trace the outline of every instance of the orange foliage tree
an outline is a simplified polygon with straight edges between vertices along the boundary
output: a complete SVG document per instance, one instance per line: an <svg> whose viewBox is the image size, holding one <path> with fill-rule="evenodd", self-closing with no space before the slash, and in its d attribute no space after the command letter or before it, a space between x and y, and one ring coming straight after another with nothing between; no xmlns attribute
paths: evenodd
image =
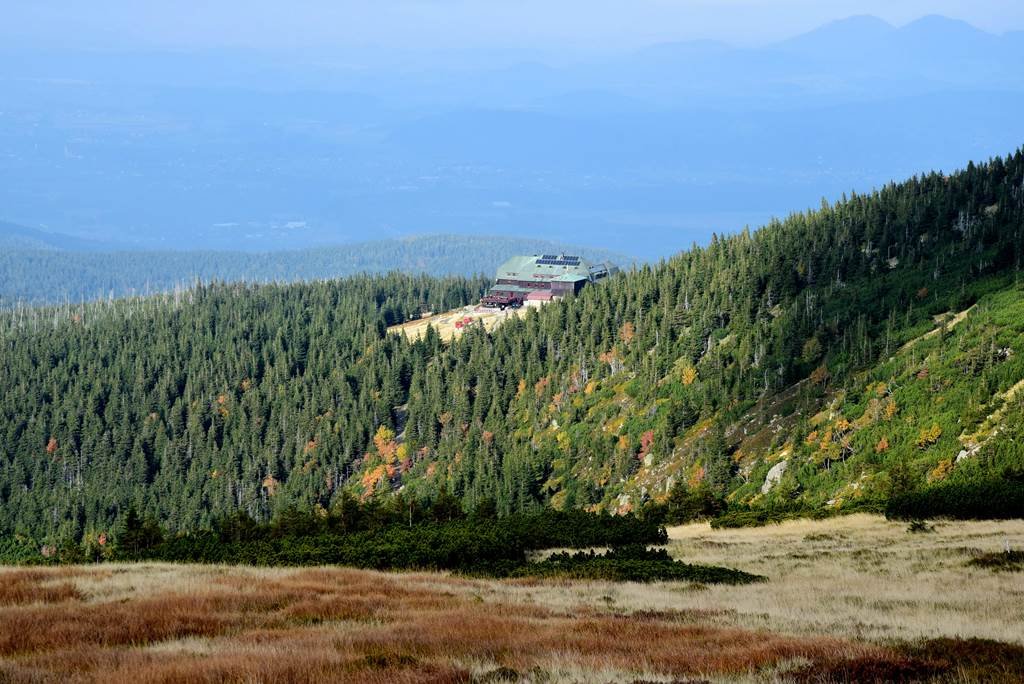
<svg viewBox="0 0 1024 684"><path fill-rule="evenodd" d="M819 385L826 384L830 377L830 374L826 365L822 364L815 369L811 374L810 378L813 383Z"/></svg>

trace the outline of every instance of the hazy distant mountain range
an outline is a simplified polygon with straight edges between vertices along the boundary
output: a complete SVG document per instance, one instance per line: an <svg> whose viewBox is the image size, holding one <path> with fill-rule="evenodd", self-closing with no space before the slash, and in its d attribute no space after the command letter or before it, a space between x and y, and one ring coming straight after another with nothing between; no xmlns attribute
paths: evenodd
<svg viewBox="0 0 1024 684"><path fill-rule="evenodd" d="M332 60L222 51L198 54L6 52L0 62L0 85L7 95L0 111L0 204L7 218L68 233L117 241L127 247L269 250L417 234L510 234L590 244L651 257L671 254L716 232L729 232L855 189L861 191L925 169L949 169L965 158L983 159L1019 145L1024 136L1024 32L995 35L934 15L897 28L873 17L854 17L765 48L737 48L711 41L668 44L575 64L549 65L510 53L499 61L395 55L386 63L355 54Z"/></svg>
<svg viewBox="0 0 1024 684"><path fill-rule="evenodd" d="M57 249L68 250L91 251L102 249L103 243L88 240L65 234L46 231L12 223L0 221L0 248L6 251L23 250L52 250Z"/></svg>

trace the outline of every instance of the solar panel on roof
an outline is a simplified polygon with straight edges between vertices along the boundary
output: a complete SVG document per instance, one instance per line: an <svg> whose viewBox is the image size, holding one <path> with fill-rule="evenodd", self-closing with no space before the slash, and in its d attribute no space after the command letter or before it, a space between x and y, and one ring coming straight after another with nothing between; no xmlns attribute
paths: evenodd
<svg viewBox="0 0 1024 684"><path fill-rule="evenodd" d="M581 263L581 257L575 256L566 256L544 255L535 261L536 265L559 266L567 267L572 266L579 266Z"/></svg>

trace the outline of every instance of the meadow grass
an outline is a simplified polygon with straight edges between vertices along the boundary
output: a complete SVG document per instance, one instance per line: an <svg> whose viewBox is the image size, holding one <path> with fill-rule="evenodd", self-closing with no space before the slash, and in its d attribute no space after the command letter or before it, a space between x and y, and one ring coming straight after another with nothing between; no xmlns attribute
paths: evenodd
<svg viewBox="0 0 1024 684"><path fill-rule="evenodd" d="M648 585L603 583L497 583L490 585L494 600L535 602L550 607L572 609L581 605L606 605L618 611L677 610L702 615L717 624L790 633L877 640L952 637L975 637L1024 644L1024 583L1018 573L995 571L970 564L973 559L1005 548L1024 549L1024 520L994 521L931 521L934 533L910 534L906 522L890 522L879 516L860 514L822 520L794 520L763 527L713 530L705 523L669 528L669 550L677 560L723 565L767 577L767 584L733 586L657 583Z"/></svg>
<svg viewBox="0 0 1024 684"><path fill-rule="evenodd" d="M724 564L768 576L767 584L728 587L685 583L644 584L553 580L479 580L436 573L387 573L337 568L285 569L143 563L32 569L0 569L0 681L264 682L279 681L427 682L501 681L576 682L709 680L713 681L1016 680L1024 676L1024 650L1019 618L1024 601L1019 574L979 569L968 562L979 554L1024 543L1024 522L937 523L935 533L911 534L901 525L865 515L822 521L794 521L766 528L716 531L696 525L672 529L670 551L681 560Z"/></svg>

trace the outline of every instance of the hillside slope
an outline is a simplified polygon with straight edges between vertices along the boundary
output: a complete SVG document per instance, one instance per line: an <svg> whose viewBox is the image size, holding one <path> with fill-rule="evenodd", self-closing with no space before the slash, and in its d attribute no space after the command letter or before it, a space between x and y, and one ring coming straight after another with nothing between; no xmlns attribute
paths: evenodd
<svg viewBox="0 0 1024 684"><path fill-rule="evenodd" d="M891 355L845 376L833 377L827 361L817 366L809 377L752 404L727 407L711 417L701 419L664 440L658 413L673 411L673 397L685 396L688 378L700 384L700 372L690 376L687 365L660 378L654 403L646 406L630 395L628 374L596 385L572 409L600 419L571 427L571 442L595 428L631 438L625 427L632 424L639 433L637 463L629 463L611 494L595 504L621 512L636 510L649 500L664 501L679 482L691 489L710 487L736 505L807 513L884 509L895 487L894 470L918 483L969 481L997 468L1024 468L1024 406L1019 395L1024 383L1024 287L995 281L993 293L982 295L965 315L936 315L935 328L899 347L890 344ZM576 460L554 473L548 482L566 497L577 487L607 483L608 464ZM729 456L729 463L715 461L723 452ZM565 422L564 412L553 417L554 423Z"/></svg>
<svg viewBox="0 0 1024 684"><path fill-rule="evenodd" d="M509 511L538 502L630 512L651 499L664 498L676 482L706 489L735 503L812 510L883 506L894 491L893 471L908 489L952 476L958 456L966 472L998 450L989 437L1000 436L1000 468L1010 456L1020 468L1019 448L998 425L1013 425L1010 388L1022 379L1019 272L1022 222L1021 156L948 176L933 174L774 224L758 232L724 239L580 296L578 301L509 323L491 335L464 336L448 355L412 377L404 439L430 455L422 471L391 480L391 485L444 482L472 502L493 498ZM363 493L384 484L387 463L371 449L363 466ZM935 331L938 320L974 306L953 334ZM768 470L785 460L766 485Z"/></svg>
<svg viewBox="0 0 1024 684"><path fill-rule="evenodd" d="M0 459L0 526L54 538L110 528L131 504L174 529L186 529L239 509L261 519L289 507L334 506L344 490L370 500L393 490L428 499L445 489L471 508L493 504L502 513L546 505L636 512L686 485L706 500L744 511L826 512L880 507L893 497L963 480L1001 481L1019 471L1024 344L1019 275L1024 224L1024 152L948 175L928 174L725 239L586 289L575 299L528 312L489 333L475 326L447 345L430 331L415 343L385 330L414 311L451 309L476 298L484 282L391 276L288 286L214 286L181 295L0 314Z"/></svg>

